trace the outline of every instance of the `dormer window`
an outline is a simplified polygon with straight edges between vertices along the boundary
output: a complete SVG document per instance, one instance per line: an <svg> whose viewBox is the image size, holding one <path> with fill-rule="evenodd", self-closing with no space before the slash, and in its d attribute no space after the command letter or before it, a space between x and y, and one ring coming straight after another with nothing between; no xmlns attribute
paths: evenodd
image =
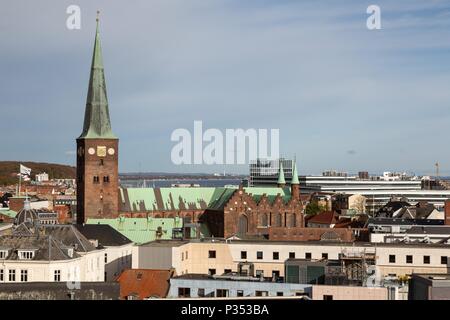
<svg viewBox="0 0 450 320"><path fill-rule="evenodd" d="M6 259L8 255L8 250L0 250L0 259Z"/></svg>
<svg viewBox="0 0 450 320"><path fill-rule="evenodd" d="M34 253L36 253L32 250L19 250L18 253L19 259L24 260L30 260L34 258Z"/></svg>
<svg viewBox="0 0 450 320"><path fill-rule="evenodd" d="M67 255L71 258L73 258L74 250L73 248L67 248Z"/></svg>

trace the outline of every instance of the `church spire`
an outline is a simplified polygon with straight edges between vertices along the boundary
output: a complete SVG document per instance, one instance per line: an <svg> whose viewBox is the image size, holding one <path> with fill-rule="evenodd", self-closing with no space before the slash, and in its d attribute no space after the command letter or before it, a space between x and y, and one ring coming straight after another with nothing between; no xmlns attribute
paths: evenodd
<svg viewBox="0 0 450 320"><path fill-rule="evenodd" d="M113 133L111 127L108 104L102 54L99 32L99 12L97 12L97 23L94 47L91 68L90 78L86 106L83 131L79 138L82 139L102 138L109 139L116 139L116 137Z"/></svg>
<svg viewBox="0 0 450 320"><path fill-rule="evenodd" d="M292 173L292 179L291 184L297 184L298 186L299 182L297 168L295 160L294 159L294 163Z"/></svg>
<svg viewBox="0 0 450 320"><path fill-rule="evenodd" d="M282 162L280 159L279 164L279 170L278 179L277 183L279 187L284 187L286 183L285 181L283 165L282 166Z"/></svg>

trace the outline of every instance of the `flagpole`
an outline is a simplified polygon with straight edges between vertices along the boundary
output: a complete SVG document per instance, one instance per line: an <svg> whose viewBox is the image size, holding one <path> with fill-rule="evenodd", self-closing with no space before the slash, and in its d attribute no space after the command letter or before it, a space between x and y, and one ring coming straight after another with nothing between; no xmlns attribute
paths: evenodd
<svg viewBox="0 0 450 320"><path fill-rule="evenodd" d="M19 186L18 195L20 198L21 189L21 185L22 175L23 174L19 173Z"/></svg>

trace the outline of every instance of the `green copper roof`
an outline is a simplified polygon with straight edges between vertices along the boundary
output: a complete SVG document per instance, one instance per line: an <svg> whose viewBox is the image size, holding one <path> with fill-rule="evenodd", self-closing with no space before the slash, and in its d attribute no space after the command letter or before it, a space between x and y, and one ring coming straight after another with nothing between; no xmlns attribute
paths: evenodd
<svg viewBox="0 0 450 320"><path fill-rule="evenodd" d="M120 188L121 206L121 211L164 211L185 210L189 209L194 210L200 210L208 208L213 209L221 209L236 189L232 188L217 188L205 187L179 188L175 187L173 188Z"/></svg>
<svg viewBox="0 0 450 320"><path fill-rule="evenodd" d="M111 127L108 104L104 71L98 24L98 18L97 20L97 25L90 77L85 114L83 131L79 138L90 139L100 138L113 139L117 138L113 133Z"/></svg>
<svg viewBox="0 0 450 320"><path fill-rule="evenodd" d="M232 195L237 190L236 188L212 187L203 187L181 188L173 187L175 188L120 188L120 211L127 212L166 211L193 210L202 210L206 209L219 210L223 209ZM250 187L244 189L246 193L250 194L254 200L258 203L264 193L268 198L269 202L273 202L279 193L285 202L289 201L291 196L289 188L270 187Z"/></svg>
<svg viewBox="0 0 450 320"><path fill-rule="evenodd" d="M6 208L4 209L0 209L0 215L2 215L7 216L11 218L15 218L15 217L17 214L17 212Z"/></svg>
<svg viewBox="0 0 450 320"><path fill-rule="evenodd" d="M259 202L264 194L267 196L269 203L273 203L277 195L280 194L281 197L286 204L289 201L291 197L290 188L270 187L247 187L249 188L244 188L245 192L251 195L255 202L259 203Z"/></svg>
<svg viewBox="0 0 450 320"><path fill-rule="evenodd" d="M137 244L147 243L146 242L157 240L157 236L156 234L158 227L161 227L162 233L158 239L172 239L172 228L182 228L183 224L182 219L177 217L173 218L132 218L120 217L115 219L88 219L86 224L105 224L110 226Z"/></svg>
<svg viewBox="0 0 450 320"><path fill-rule="evenodd" d="M294 164L292 174L292 179L291 184L299 184L299 182L297 168L295 161Z"/></svg>
<svg viewBox="0 0 450 320"><path fill-rule="evenodd" d="M284 175L284 171L283 166L281 161L280 160L279 171L278 179L277 183L280 185L281 184L286 184Z"/></svg>

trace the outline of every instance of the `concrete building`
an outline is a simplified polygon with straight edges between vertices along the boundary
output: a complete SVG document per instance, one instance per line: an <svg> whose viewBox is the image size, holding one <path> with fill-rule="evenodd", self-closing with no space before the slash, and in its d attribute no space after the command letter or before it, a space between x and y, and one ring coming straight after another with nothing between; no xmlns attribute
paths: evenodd
<svg viewBox="0 0 450 320"><path fill-rule="evenodd" d="M300 176L299 178L301 191L307 193L312 193L316 192L333 194L337 193L351 195L357 194L365 198L365 209L367 213L371 214L376 212L380 208L390 201L392 197L406 198L410 204L414 205L421 201L425 201L431 203L439 210L443 210L445 200L450 198L450 190L428 190L422 189L422 180L413 177L389 180L389 178L381 177L377 179L360 179L355 176Z"/></svg>
<svg viewBox="0 0 450 320"><path fill-rule="evenodd" d="M154 269L167 269L174 268L176 275L191 274L220 274L237 271L239 263L245 262L252 263L255 272L267 278L275 276L284 277L285 269L285 261L290 258L296 258L318 260L324 259L341 260L347 257L354 259L367 260L373 261L373 271L379 280L397 278L416 273L447 273L448 267L447 263L450 250L450 245L444 244L406 243L355 243L316 241L304 242L282 241L249 241L235 240L221 241L216 239L207 241L157 241L135 247L133 255L137 257L133 262L133 268Z"/></svg>
<svg viewBox="0 0 450 320"><path fill-rule="evenodd" d="M76 225L76 227L80 233L84 235L97 249L104 249L104 281L115 281L124 270L132 268L132 254L133 242L129 239L108 225L85 225Z"/></svg>
<svg viewBox="0 0 450 320"><path fill-rule="evenodd" d="M450 274L413 274L409 282L409 300L450 300Z"/></svg>
<svg viewBox="0 0 450 320"><path fill-rule="evenodd" d="M311 290L312 292L311 300L352 300L350 301L359 300L388 300L388 288L382 287L366 287L344 286L315 285L314 285L313 285Z"/></svg>
<svg viewBox="0 0 450 320"><path fill-rule="evenodd" d="M281 158L279 159L270 160L266 159L259 159L250 161L249 168L249 174L248 187L260 187L262 186L273 187L277 185L280 163L282 164L285 180L286 178L289 182L292 178L293 173L292 170L294 161L290 159Z"/></svg>
<svg viewBox="0 0 450 320"><path fill-rule="evenodd" d="M389 232L377 231L370 234L370 241L376 243L380 243L382 242L389 243L445 243L450 244L450 226L444 225L446 226L419 226L415 225L405 230L404 228L398 228L396 232Z"/></svg>
<svg viewBox="0 0 450 320"><path fill-rule="evenodd" d="M43 173L36 174L35 176L35 180L37 183L49 181L49 175L47 173L43 172Z"/></svg>
<svg viewBox="0 0 450 320"><path fill-rule="evenodd" d="M311 285L288 283L278 283L262 281L258 278L253 277L234 275L213 276L201 274L185 274L187 275L177 276L170 279L170 289L168 294L168 298L200 298L227 297L231 298L240 297L261 297L292 296L311 296Z"/></svg>
<svg viewBox="0 0 450 320"><path fill-rule="evenodd" d="M119 299L120 289L119 283L109 282L81 282L78 287L72 287L66 283L62 282L32 282L28 283L1 283L0 288L0 300L115 300Z"/></svg>

